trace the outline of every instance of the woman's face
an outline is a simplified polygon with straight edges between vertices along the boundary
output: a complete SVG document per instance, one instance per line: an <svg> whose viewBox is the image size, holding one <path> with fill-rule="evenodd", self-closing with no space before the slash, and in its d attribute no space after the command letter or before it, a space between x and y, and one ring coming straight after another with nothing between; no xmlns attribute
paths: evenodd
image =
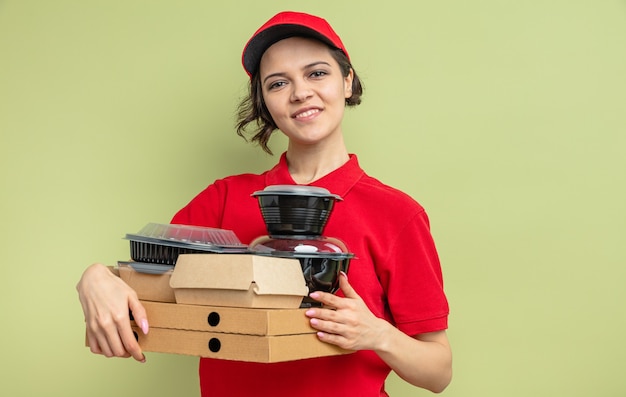
<svg viewBox="0 0 626 397"><path fill-rule="evenodd" d="M289 138L291 145L313 145L324 142L332 142L336 139L341 139L341 123L345 107L345 100L351 96L353 72L344 77L338 65L326 45L316 40L294 37L279 41L267 49L261 60L260 73L262 92L265 104L278 128Z"/></svg>

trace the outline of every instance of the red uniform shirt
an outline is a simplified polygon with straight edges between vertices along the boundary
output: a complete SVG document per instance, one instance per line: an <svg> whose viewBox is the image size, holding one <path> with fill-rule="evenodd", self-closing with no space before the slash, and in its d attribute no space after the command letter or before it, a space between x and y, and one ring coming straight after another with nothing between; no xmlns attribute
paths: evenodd
<svg viewBox="0 0 626 397"><path fill-rule="evenodd" d="M351 261L348 274L350 283L376 316L386 319L409 336L447 329L448 305L444 292L441 269L436 249L429 230L428 218L422 207L409 196L367 175L360 167L356 155L351 155L349 161L338 169L311 184L325 188L344 199L336 202L323 234L343 241L355 256ZM386 396L384 382L391 369L372 351L359 351L351 354L269 364L252 363L204 358L200 360L200 380L202 396L276 396L295 397L344 396L373 397ZM295 183L288 171L285 154L273 169L259 175L247 174L228 177L215 182L204 190L174 216L171 223L216 227L233 230L246 245L257 237L267 234L256 199L251 194L270 185Z"/></svg>

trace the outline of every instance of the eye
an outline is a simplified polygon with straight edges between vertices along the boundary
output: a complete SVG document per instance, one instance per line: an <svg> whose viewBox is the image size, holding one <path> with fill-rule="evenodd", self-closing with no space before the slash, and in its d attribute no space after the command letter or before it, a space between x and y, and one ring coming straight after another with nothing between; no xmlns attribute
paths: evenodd
<svg viewBox="0 0 626 397"><path fill-rule="evenodd" d="M274 81L276 82L271 82L268 86L268 90L274 90L282 87L287 83L284 81Z"/></svg>
<svg viewBox="0 0 626 397"><path fill-rule="evenodd" d="M328 74L326 71L322 70L315 70L317 71L313 71L310 75L310 77L315 78L319 78L324 76Z"/></svg>

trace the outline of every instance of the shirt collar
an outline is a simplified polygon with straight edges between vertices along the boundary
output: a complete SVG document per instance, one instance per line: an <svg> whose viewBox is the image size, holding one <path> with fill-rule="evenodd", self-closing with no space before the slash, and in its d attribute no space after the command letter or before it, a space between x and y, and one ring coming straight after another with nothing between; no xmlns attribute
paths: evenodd
<svg viewBox="0 0 626 397"><path fill-rule="evenodd" d="M351 153L347 162L337 169L308 185L313 186L327 188L331 193L336 194L344 198L364 174L364 172L359 165L357 156ZM292 184L296 184L289 172L286 157L286 151L281 156L278 164L266 173L266 185Z"/></svg>

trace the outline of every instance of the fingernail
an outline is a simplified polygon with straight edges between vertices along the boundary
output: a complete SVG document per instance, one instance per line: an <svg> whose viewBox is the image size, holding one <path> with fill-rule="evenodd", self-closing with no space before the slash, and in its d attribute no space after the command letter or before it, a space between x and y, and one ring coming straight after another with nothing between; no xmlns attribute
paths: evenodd
<svg viewBox="0 0 626 397"><path fill-rule="evenodd" d="M347 281L348 279L347 273L343 272L345 271L340 271L340 275L341 273L346 279Z"/></svg>
<svg viewBox="0 0 626 397"><path fill-rule="evenodd" d="M147 320L146 319L142 319L140 327L141 329L144 334L144 335L148 334L149 329L149 325Z"/></svg>
<svg viewBox="0 0 626 397"><path fill-rule="evenodd" d="M306 316L313 316L315 313L315 311L313 310L307 310L305 313Z"/></svg>
<svg viewBox="0 0 626 397"><path fill-rule="evenodd" d="M310 297L314 299L318 299L319 297L319 293L315 292L313 292L309 294Z"/></svg>

